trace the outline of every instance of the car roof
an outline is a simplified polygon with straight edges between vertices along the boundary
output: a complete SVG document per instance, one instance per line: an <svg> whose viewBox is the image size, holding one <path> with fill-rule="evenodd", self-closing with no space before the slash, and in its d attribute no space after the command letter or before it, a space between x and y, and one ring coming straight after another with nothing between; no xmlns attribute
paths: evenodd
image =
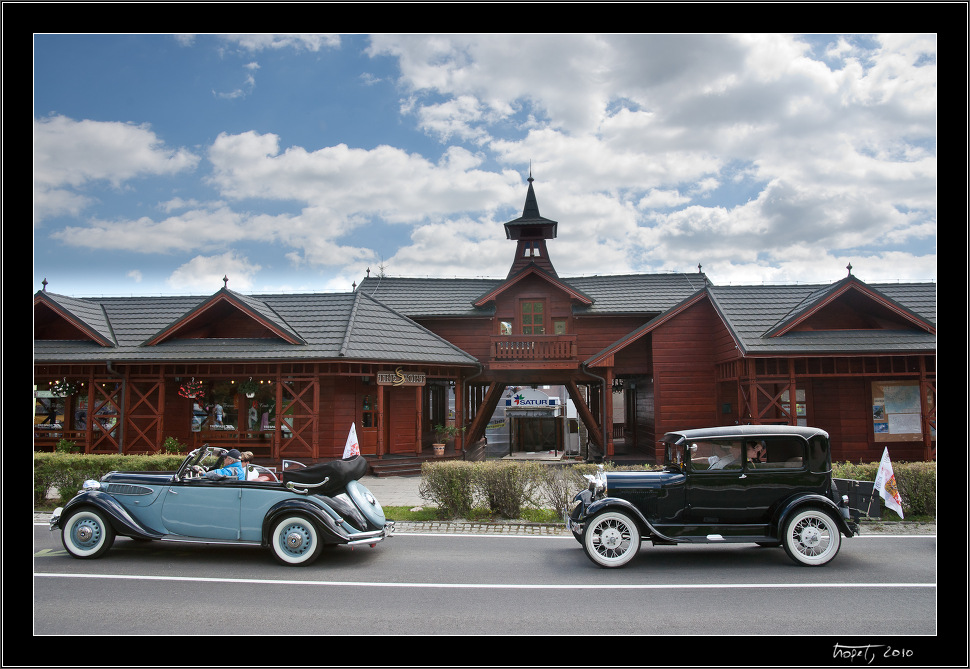
<svg viewBox="0 0 970 669"><path fill-rule="evenodd" d="M717 438L766 436L793 435L801 437L807 440L818 435L828 438L828 433L820 428L782 425L735 425L715 427L691 429L667 432L661 441L670 442L675 442L683 440L695 440L709 438Z"/></svg>

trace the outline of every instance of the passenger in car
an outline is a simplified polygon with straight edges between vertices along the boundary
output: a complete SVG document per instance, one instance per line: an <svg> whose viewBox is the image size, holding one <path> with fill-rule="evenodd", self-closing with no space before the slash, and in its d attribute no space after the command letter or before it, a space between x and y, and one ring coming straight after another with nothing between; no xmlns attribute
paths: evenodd
<svg viewBox="0 0 970 669"><path fill-rule="evenodd" d="M257 480L261 474L252 463L254 455L251 451L241 452L241 462L246 472L246 480Z"/></svg>
<svg viewBox="0 0 970 669"><path fill-rule="evenodd" d="M714 470L723 469L727 467L739 467L740 463L734 464L740 454L729 444L715 443L715 454L708 459L710 465L709 469Z"/></svg>
<svg viewBox="0 0 970 669"><path fill-rule="evenodd" d="M749 441L747 444L747 458L750 465L757 466L757 465L765 462L765 447L763 443L759 441Z"/></svg>
<svg viewBox="0 0 970 669"><path fill-rule="evenodd" d="M231 449L227 452L222 468L207 471L204 477L209 478L234 477L238 480L246 481L246 471L242 464L240 452L236 449Z"/></svg>

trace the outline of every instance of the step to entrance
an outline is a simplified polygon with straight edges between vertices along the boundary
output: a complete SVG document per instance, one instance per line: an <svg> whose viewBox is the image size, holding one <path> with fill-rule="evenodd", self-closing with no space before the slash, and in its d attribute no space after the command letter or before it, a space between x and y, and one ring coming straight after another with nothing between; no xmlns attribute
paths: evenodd
<svg viewBox="0 0 970 669"><path fill-rule="evenodd" d="M459 455L447 454L440 456L421 456L387 459L369 459L372 474L376 477L407 476L419 476L421 472L421 466L423 462L430 461L436 462L462 459Z"/></svg>

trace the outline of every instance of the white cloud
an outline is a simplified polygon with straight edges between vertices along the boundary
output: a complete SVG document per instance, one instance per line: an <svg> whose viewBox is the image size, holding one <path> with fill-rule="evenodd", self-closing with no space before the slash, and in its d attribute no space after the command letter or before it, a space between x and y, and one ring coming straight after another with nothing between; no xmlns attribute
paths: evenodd
<svg viewBox="0 0 970 669"><path fill-rule="evenodd" d="M224 285L223 281L224 277L229 279L227 286L238 292L244 292L252 289L254 276L262 269L259 264L251 262L248 258L231 251L215 256L196 256L176 269L169 277L167 282L174 290L181 291L189 290L213 293Z"/></svg>
<svg viewBox="0 0 970 669"><path fill-rule="evenodd" d="M148 175L170 174L195 168L200 158L185 149L168 149L146 124L138 125L127 123L84 120L78 121L57 115L34 121L34 182L49 187L67 186L80 187L92 181L106 181L117 188L126 180Z"/></svg>
<svg viewBox="0 0 970 669"><path fill-rule="evenodd" d="M286 144L287 127L211 132L200 181L212 194L153 196L164 216L103 216L62 229L54 238L69 245L140 252L199 254L189 274L212 262L257 256L248 244L278 247L293 267L336 267L332 285L348 285L366 265L384 258L389 272L398 275L505 276L514 246L502 232L500 211L519 210L525 196L524 172L531 163L541 214L560 222L559 236L548 248L561 275L639 271L694 271L700 262L716 282L829 281L840 278L849 262L874 280L935 277L936 194L936 36L914 35L844 37L776 35L572 35L374 35L367 53L397 62L400 122L422 142L363 146L331 141L327 147ZM118 188L148 174L168 175L195 168L200 158L188 150L167 148L147 125L77 121L57 116L35 122L35 217L82 212L99 203L89 184L101 181ZM342 47L340 36L266 35L220 37L220 47L245 56L244 76L267 73L269 61L287 53L320 60L319 52ZM354 85L376 92L377 75L353 73ZM388 239L391 227L408 237L402 246ZM251 78L239 92L256 90Z"/></svg>
<svg viewBox="0 0 970 669"><path fill-rule="evenodd" d="M67 213L75 215L95 201L83 191L94 182L106 182L114 188L121 188L126 181L156 175L170 175L195 168L200 158L188 150L167 148L147 124L138 125L127 123L84 120L79 121L58 115L35 120L33 124L34 192L34 213L36 221Z"/></svg>

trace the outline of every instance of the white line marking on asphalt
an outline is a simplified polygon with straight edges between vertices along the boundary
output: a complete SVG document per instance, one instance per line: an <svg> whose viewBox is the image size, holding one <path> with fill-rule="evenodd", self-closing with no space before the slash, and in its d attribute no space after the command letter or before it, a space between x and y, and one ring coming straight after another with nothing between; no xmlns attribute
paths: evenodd
<svg viewBox="0 0 970 669"><path fill-rule="evenodd" d="M936 583L813 583L741 584L572 584L518 584L454 583L381 582L313 581L302 580L227 578L100 574L35 573L34 577L94 579L190 582L314 586L414 588L474 589L577 590L581 589L646 590L700 589L783 589L806 588L937 588Z"/></svg>

